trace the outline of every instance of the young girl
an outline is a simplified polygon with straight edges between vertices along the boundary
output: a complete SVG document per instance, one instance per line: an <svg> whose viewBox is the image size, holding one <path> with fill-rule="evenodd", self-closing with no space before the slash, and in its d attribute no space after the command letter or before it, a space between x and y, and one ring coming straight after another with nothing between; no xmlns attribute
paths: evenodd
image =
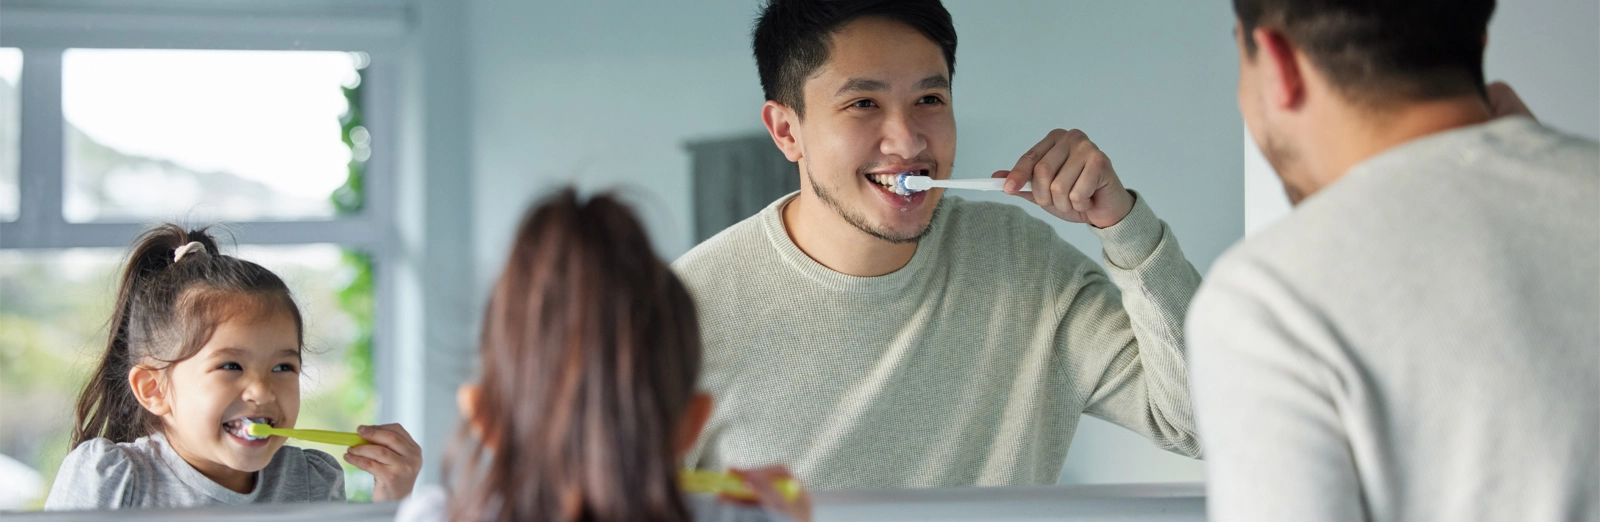
<svg viewBox="0 0 1600 522"><path fill-rule="evenodd" d="M63 463L45 505L46 509L91 509L344 500L342 467L327 452L285 446L283 437L251 440L244 432L245 419L286 428L295 426L298 412L303 320L282 279L257 264L219 253L215 241L204 231L188 231L169 223L147 232L137 240L121 280L106 351L78 401L72 451ZM345 461L375 475L374 500L399 499L410 493L421 464L420 449L400 425L359 427L358 433L372 444L351 447Z"/></svg>
<svg viewBox="0 0 1600 522"><path fill-rule="evenodd" d="M530 211L520 224L508 262L493 291L486 314L480 349L480 381L461 388L458 398L466 420L447 474L456 480L450 492L424 489L401 505L397 518L404 521L746 521L809 519L809 500L803 493L793 501L784 500L773 484L789 474L777 467L742 472L765 506L783 514L700 495L683 495L677 478L682 457L695 441L711 411L710 396L695 393L701 346L694 304L684 286L653 253L642 229L629 210L607 195L581 203L570 188Z"/></svg>

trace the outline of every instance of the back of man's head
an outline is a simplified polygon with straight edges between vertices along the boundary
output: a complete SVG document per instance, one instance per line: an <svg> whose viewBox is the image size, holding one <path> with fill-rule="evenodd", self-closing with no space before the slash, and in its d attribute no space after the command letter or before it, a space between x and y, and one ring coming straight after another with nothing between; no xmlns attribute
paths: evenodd
<svg viewBox="0 0 1600 522"><path fill-rule="evenodd" d="M770 0L763 8L753 31L753 48L761 83L767 100L780 102L803 115L802 86L828 60L828 37L849 22L866 17L880 17L905 24L915 29L940 47L952 77L955 63L956 36L951 17L939 0Z"/></svg>
<svg viewBox="0 0 1600 522"><path fill-rule="evenodd" d="M1382 107L1401 102L1431 100L1484 92L1482 61L1488 23L1495 8L1495 0L1233 0L1247 52L1253 57L1257 47L1250 35L1257 28L1279 29L1296 46L1305 52L1321 72L1347 98L1358 104Z"/></svg>

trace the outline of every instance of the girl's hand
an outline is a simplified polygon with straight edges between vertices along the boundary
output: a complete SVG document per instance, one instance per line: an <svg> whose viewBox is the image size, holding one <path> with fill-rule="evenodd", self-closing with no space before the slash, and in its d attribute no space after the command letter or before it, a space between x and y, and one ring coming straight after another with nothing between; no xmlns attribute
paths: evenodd
<svg viewBox="0 0 1600 522"><path fill-rule="evenodd" d="M350 447L344 457L345 461L374 476L373 501L386 501L403 499L411 493L422 464L421 448L401 425L393 423L379 426L358 426L357 433L371 443Z"/></svg>
<svg viewBox="0 0 1600 522"><path fill-rule="evenodd" d="M811 522L812 507L809 493L804 487L800 488L799 495L792 501L785 498L775 483L783 479L796 480L786 468L780 465L776 465L753 469L730 468L729 472L745 481L757 495L756 505L773 512L781 513L799 522ZM750 504L750 500L743 500L724 497L724 499L738 503Z"/></svg>

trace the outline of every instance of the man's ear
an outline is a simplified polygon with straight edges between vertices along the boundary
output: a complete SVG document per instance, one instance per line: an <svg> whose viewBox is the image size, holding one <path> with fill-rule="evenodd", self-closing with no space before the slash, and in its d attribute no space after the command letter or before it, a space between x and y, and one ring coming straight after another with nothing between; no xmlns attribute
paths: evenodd
<svg viewBox="0 0 1600 522"><path fill-rule="evenodd" d="M1258 67L1261 72L1258 76L1260 91L1263 99L1269 107L1279 110L1296 110L1304 103L1306 92L1305 76L1299 54L1286 36L1282 33L1272 29L1257 27L1250 35L1256 42Z"/></svg>
<svg viewBox="0 0 1600 522"><path fill-rule="evenodd" d="M788 160L792 162L798 162L803 156L799 145L798 126L799 118L797 113L791 108L778 102L769 100L762 106L762 120L778 148L782 150Z"/></svg>
<svg viewBox="0 0 1600 522"><path fill-rule="evenodd" d="M676 440L674 442L674 449L677 457L681 460L693 446L699 437L712 412L713 401L709 394L701 393L696 393L691 399L680 425Z"/></svg>
<svg viewBox="0 0 1600 522"><path fill-rule="evenodd" d="M480 403L481 389L477 384L462 384L458 389L457 398L458 408L461 412L462 418L473 435L477 437L484 445L492 449L495 445L485 438L483 420L477 415Z"/></svg>
<svg viewBox="0 0 1600 522"><path fill-rule="evenodd" d="M140 405L152 414L158 416L164 416L171 412L171 404L160 382L160 370L142 365L136 365L129 371L128 383Z"/></svg>

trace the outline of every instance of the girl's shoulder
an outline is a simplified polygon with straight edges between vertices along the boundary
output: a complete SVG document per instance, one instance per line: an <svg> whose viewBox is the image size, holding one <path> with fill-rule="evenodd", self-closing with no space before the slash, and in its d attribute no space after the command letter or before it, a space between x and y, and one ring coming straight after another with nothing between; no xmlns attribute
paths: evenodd
<svg viewBox="0 0 1600 522"><path fill-rule="evenodd" d="M91 439L80 444L67 455L60 467L45 505L45 509L94 509L126 506L141 496L159 456L159 442L146 437L132 442L117 443L104 438Z"/></svg>
<svg viewBox="0 0 1600 522"><path fill-rule="evenodd" d="M345 501L344 471L337 459L328 453L315 449L284 445L276 453L264 474L274 487L263 489L257 502L304 501ZM283 482L280 488L278 482Z"/></svg>

